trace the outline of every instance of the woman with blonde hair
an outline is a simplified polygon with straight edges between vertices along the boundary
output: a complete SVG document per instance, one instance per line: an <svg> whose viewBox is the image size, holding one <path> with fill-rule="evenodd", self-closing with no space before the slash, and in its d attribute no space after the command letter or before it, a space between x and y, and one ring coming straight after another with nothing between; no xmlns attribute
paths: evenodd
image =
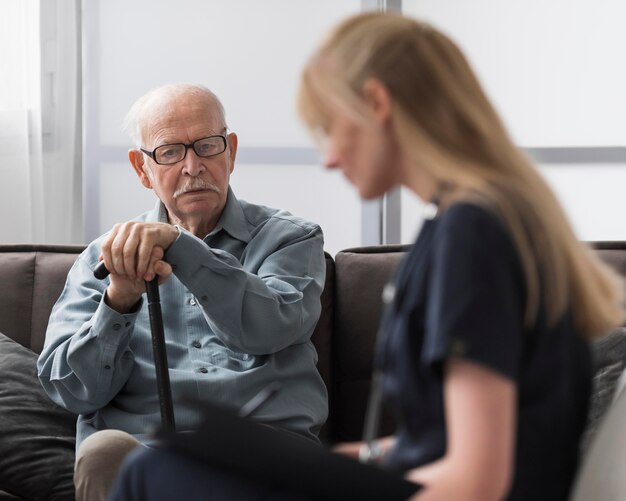
<svg viewBox="0 0 626 501"><path fill-rule="evenodd" d="M461 51L450 39L429 25L400 15L372 13L353 17L335 28L304 69L299 96L299 114L325 145L327 168L340 168L365 199L374 198L401 184L427 203L427 218L396 282L395 296L388 308L378 355L384 375L383 391L397 418L398 430L393 439L379 442L385 465L406 471L406 477L427 486L417 499L535 500L565 500L577 466L579 439L585 423L591 376L587 341L622 323L624 316L621 283L575 236L556 198L527 158L515 147ZM345 444L339 450L356 455L360 445Z"/></svg>
<svg viewBox="0 0 626 501"><path fill-rule="evenodd" d="M585 424L591 378L588 341L623 322L622 283L575 236L554 195L526 157L515 147L462 53L452 41L430 25L396 14L368 13L349 18L334 29L305 66L299 92L299 112L324 147L327 168L340 168L364 199L377 198L398 185L407 187L426 203L421 231L397 274L381 327L376 363L382 374L382 393L395 413L398 427L395 435L372 444L341 444L335 451L356 457L377 457L383 466L403 471L406 478L423 485L415 500L566 500L577 467L578 443ZM184 466L185 480L154 475L145 485L164 498L163 483L189 493L193 467ZM121 482L132 493L132 479L147 477L155 462L145 462L127 471ZM196 482L212 485L217 475L207 476L207 466L197 465ZM242 497L266 500L268 492L252 487Z"/></svg>

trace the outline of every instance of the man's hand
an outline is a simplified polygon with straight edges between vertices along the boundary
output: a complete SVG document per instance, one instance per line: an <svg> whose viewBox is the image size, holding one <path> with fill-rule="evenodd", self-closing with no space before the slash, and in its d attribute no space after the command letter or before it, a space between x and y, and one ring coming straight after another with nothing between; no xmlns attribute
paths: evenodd
<svg viewBox="0 0 626 501"><path fill-rule="evenodd" d="M155 276L159 275L159 283L163 283L172 273L171 265L162 260L165 252L178 236L179 232L174 226L164 223L127 222L115 225L103 243L101 251L101 257L110 273L110 284L106 291L105 302L112 308L121 313L128 312L145 291L145 281L151 281Z"/></svg>

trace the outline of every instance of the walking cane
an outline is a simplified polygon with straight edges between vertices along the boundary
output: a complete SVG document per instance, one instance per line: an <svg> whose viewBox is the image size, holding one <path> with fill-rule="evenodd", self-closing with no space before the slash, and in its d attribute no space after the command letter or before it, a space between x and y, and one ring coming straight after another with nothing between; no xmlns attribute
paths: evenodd
<svg viewBox="0 0 626 501"><path fill-rule="evenodd" d="M175 431L175 425L171 389L168 368L167 355L165 343L164 332L159 293L158 278L156 275L152 281L145 281L151 330L152 343L156 374L158 394L162 427L164 431ZM96 279L104 279L109 273L103 262L100 262L93 272Z"/></svg>

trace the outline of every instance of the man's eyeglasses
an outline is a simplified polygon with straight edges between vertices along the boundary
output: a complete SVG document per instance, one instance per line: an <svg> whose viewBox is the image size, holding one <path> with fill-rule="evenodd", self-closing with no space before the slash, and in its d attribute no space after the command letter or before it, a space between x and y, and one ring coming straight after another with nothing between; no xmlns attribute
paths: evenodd
<svg viewBox="0 0 626 501"><path fill-rule="evenodd" d="M221 135L215 135L199 139L190 144L185 144L181 143L161 145L151 151L141 148L139 149L153 159L157 164L164 165L170 165L182 161L186 156L188 148L193 148L194 152L200 157L206 158L218 155L222 153L226 150L227 144L226 137Z"/></svg>

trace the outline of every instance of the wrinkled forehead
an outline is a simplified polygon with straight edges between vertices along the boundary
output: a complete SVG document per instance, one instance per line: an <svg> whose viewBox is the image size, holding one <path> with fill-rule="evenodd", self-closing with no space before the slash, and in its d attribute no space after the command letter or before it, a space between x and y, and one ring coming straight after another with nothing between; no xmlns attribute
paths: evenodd
<svg viewBox="0 0 626 501"><path fill-rule="evenodd" d="M191 94L171 95L152 95L145 104L139 117L140 132L142 141L146 144L160 131L167 130L173 130L194 127L205 127L215 134L221 133L224 127L217 104L214 100L204 95Z"/></svg>

